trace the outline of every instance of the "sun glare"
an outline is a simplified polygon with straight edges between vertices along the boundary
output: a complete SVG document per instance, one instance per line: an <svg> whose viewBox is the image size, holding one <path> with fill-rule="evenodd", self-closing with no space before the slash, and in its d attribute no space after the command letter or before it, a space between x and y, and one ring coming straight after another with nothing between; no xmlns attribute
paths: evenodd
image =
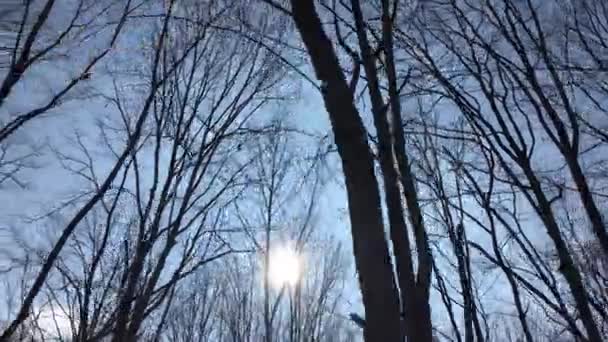
<svg viewBox="0 0 608 342"><path fill-rule="evenodd" d="M300 280L302 274L303 262L302 257L293 248L286 246L271 248L268 273L270 284L276 288L281 288L284 286L296 286Z"/></svg>
<svg viewBox="0 0 608 342"><path fill-rule="evenodd" d="M65 314L46 308L41 310L37 316L37 324L42 330L45 339L58 339L61 337L65 337L71 335L71 327L69 318Z"/></svg>

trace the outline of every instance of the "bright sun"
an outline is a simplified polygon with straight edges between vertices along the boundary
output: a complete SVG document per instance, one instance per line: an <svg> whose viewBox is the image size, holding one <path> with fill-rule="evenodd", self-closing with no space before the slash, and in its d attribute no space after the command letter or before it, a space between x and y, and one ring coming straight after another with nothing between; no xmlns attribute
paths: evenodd
<svg viewBox="0 0 608 342"><path fill-rule="evenodd" d="M303 262L302 257L293 248L286 246L271 248L268 273L270 284L277 289L287 285L293 287L298 283L302 274Z"/></svg>
<svg viewBox="0 0 608 342"><path fill-rule="evenodd" d="M64 338L72 333L71 327L70 320L67 315L57 310L54 311L49 308L46 308L39 310L38 315L36 316L38 320L37 323L42 330L45 339L54 340L59 340L61 336Z"/></svg>

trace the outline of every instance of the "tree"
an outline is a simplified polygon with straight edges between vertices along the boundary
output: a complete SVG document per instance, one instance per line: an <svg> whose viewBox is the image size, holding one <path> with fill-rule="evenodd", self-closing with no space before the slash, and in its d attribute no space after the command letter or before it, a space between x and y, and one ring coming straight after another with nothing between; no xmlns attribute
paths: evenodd
<svg viewBox="0 0 608 342"><path fill-rule="evenodd" d="M320 181L316 172L309 169L314 160L307 163L295 152L295 145L286 143L294 137L283 122L276 121L271 134L258 137L254 145L246 147L254 151L256 161L249 175L251 187L234 205L242 229L243 239L238 243L252 246L255 252L230 256L194 276L197 286L185 285L174 295L178 298L167 314L168 330L160 336L169 340L185 341L204 340L256 341L261 340L290 341L338 341L349 340L348 322L339 312L344 305L343 282L349 268L339 243L323 237L314 220L317 210ZM290 272L281 266L284 261L276 258L298 258L285 265L297 268L296 273L284 275L277 272Z"/></svg>
<svg viewBox="0 0 608 342"><path fill-rule="evenodd" d="M582 28L566 20L557 22L553 28L546 25L558 12L567 15L578 12L570 7L532 1L520 2L508 1L477 4L456 1L448 4L430 2L422 7L410 29L399 30L397 40L417 68L413 76L421 80L418 87L428 94L436 94L456 109L466 124L466 134L476 142L478 153L483 154L491 167L482 172L494 182L511 187L518 192L517 197L525 199L540 220L553 244L560 263L558 269L567 284L589 339L595 341L602 340L594 315L594 309L580 271L575 262L565 234L560 224L555 204L563 198L565 192L576 192L596 239L602 244L606 235L606 229L596 200L581 166L585 154L601 145L594 134L587 135L583 129L584 114L579 110L575 99L579 94L590 94L585 83L574 80L588 77L576 66L591 61L586 57L569 55L569 36ZM556 159L540 161L539 152L548 157L547 151L555 152ZM485 184L478 192L489 198ZM570 172L568 179L564 179L564 169ZM604 34L596 30L595 35L599 38ZM589 37L578 32L573 36L585 37ZM430 82L423 75L431 75Z"/></svg>
<svg viewBox="0 0 608 342"><path fill-rule="evenodd" d="M365 18L360 1L351 1L350 8L342 2L340 7L353 17L345 20L336 10L336 2L331 6L325 5L333 17L338 43L353 59L355 66L352 81L348 82L331 42L323 28L313 1L291 1L291 15L306 47L321 87L326 108L329 114L338 151L341 157L348 197L355 256L366 313L366 340L379 340L396 341L401 339L402 331L399 317L402 310L406 316L406 334L410 340L430 341L432 337L431 313L429 303L432 258L416 187L416 183L405 146L405 136L401 126L402 116L399 96L400 76L397 72L393 47L393 25L399 9L386 1L379 5L380 31L374 47L367 36L376 33ZM389 229L397 272L398 288L392 273L392 263L387 242L384 237L384 227L381 206L380 191L374 170L375 157L368 145L368 134L355 103L355 93L361 65L364 69L378 143L378 157L383 179L385 202L388 213ZM358 50L353 50L344 39L339 29L344 25L357 36ZM416 272L403 205L407 205L417 256ZM386 86L380 82L380 73L386 76Z"/></svg>
<svg viewBox="0 0 608 342"><path fill-rule="evenodd" d="M108 1L96 2L81 0L71 3L59 2L52 0L41 2L28 0L22 2L10 0L0 6L0 70L3 76L0 82L0 171L0 184L10 181L22 187L26 185L19 175L23 170L35 167L40 148L33 138L28 139L26 134L16 134L27 124L52 113L63 105L84 95L83 87L90 83L91 75L102 67L103 62L116 50L119 39L127 24L127 17L141 6L133 1L128 1L123 4ZM28 86L35 76L39 82L47 83L49 94L25 93L18 91L19 85ZM56 75L49 80L44 78L47 73ZM65 74L60 73L64 69L68 69ZM29 140L34 140L32 148L32 142L24 143Z"/></svg>
<svg viewBox="0 0 608 342"><path fill-rule="evenodd" d="M226 222L225 209L240 195L247 183L244 177L252 158L233 153L233 148L255 135L267 132L263 125L256 125L250 120L269 100L268 91L276 85L278 68L272 68L273 59L258 47L211 28L215 21L227 19L219 14L241 9L220 3L214 9L218 14L208 16L210 8L192 8L191 14L198 24L194 26L173 16L174 2L170 1L161 16L143 17L143 29L152 29L154 41L139 57L150 67L143 77L145 91L128 93L121 82L134 79L115 79L113 96L104 96L116 111L99 125L102 140L113 165L108 175L102 176L86 138L76 134L75 144L78 154L57 150L56 154L65 168L88 183L91 195L86 201L72 201L73 214L47 252L40 254L41 268L27 292L15 317L3 333L3 339L8 339L26 320L35 305L35 299L44 291L56 304L77 303L77 307L66 313L74 323L75 339L83 341L108 336L117 341L136 339L148 316L166 304L177 283L207 263L235 251L217 227ZM93 215L100 215L97 225L82 225ZM63 289L60 298L56 298L55 281ZM87 228L85 236L74 233ZM76 264L80 272L73 271Z"/></svg>
<svg viewBox="0 0 608 342"><path fill-rule="evenodd" d="M320 0L46 1L8 2L0 6L0 73L0 170L0 196L11 199L30 196L53 197L39 211L26 207L18 218L0 216L0 290L7 307L1 340L278 341L501 341L572 340L597 342L608 332L606 213L602 200L607 197L606 68L608 6L601 0L492 0L488 1ZM333 236L334 210L344 189L357 283L352 285L346 245ZM301 129L324 121L309 116L315 98L296 98L318 90L329 119L329 134ZM66 197L40 196L46 185L63 189ZM345 287L359 286L362 301ZM339 165L343 171L328 176Z"/></svg>

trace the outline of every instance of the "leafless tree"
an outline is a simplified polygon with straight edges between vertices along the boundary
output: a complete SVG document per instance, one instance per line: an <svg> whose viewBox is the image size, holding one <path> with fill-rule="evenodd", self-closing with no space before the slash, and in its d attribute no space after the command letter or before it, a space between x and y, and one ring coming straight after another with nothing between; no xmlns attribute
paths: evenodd
<svg viewBox="0 0 608 342"><path fill-rule="evenodd" d="M296 341L332 341L351 340L348 320L339 312L344 304L343 289L346 272L349 268L339 244L332 240L324 240L315 224L316 200L319 193L318 177L303 162L304 158L294 153L294 144L286 143L294 136L285 129L285 123L276 121L271 134L260 136L254 145L241 147L255 152L255 167L250 170L250 181L253 185L234 205L241 227L242 238L240 243L254 247L254 253L236 255L225 258L204 274L206 280L202 282L202 291L185 289L175 295L192 299L180 304L176 303L168 313L169 329L161 338L172 340L200 340L255 341L259 340ZM283 248L292 250L300 259L301 272L296 279L282 283L271 277L270 269L274 263L283 261L274 259L273 252ZM183 320L184 315L202 318L195 320Z"/></svg>
<svg viewBox="0 0 608 342"><path fill-rule="evenodd" d="M598 255L606 254L606 226L600 200L605 197L605 128L603 124L605 87L603 80L606 31L606 6L600 1L450 1L349 1L261 1L294 23L316 74L342 162L349 203L355 257L366 312L365 327L367 340L401 340L397 304L406 315L405 335L411 340L430 340L432 329L429 304L432 269L440 270L452 257L455 265L448 267L449 277L457 280L459 291L447 291L452 284L444 272L436 274L434 287L444 296L444 303L452 318L454 304L462 309L465 341L490 339L489 316L476 288L483 283L483 266L502 271L501 282L508 289L523 338L530 341L538 330L529 317L530 307L551 313L552 320L575 338L601 341L605 310L597 286L603 276L592 269L593 279L587 279L578 255L581 246L596 239ZM385 205L391 248L385 239L381 206ZM366 127L365 108L371 108L373 129ZM419 118L409 113L419 105L426 114ZM452 251L448 256L440 245L447 240ZM454 318L451 323L460 341L459 323ZM572 224L574 212L584 228ZM376 161L382 181L381 189L375 171ZM437 253L447 258L432 258L431 245ZM396 278L392 275L391 260L395 262ZM544 237L534 228L543 227ZM415 248L409 246L413 237Z"/></svg>
<svg viewBox="0 0 608 342"><path fill-rule="evenodd" d="M405 137L401 123L403 118L399 91L407 77L397 68L394 47L394 18L404 14L397 2L382 1L370 6L354 0L348 4L344 2L321 2L320 6L333 23L334 41L330 38L313 1L291 1L291 10L283 9L292 19L304 43L318 79L326 108L329 114L338 151L341 157L347 191L355 257L366 314L365 335L367 340L397 341L402 339L401 311L406 316L405 333L411 340L428 341L432 339L431 313L429 303L432 264L430 247L418 196L416 182L405 145ZM377 155L371 151L368 139L368 129L363 125L361 111L357 106L357 86L362 70L364 74L365 89L368 93L377 142ZM345 73L334 45L339 47L353 62L351 81L347 81ZM389 246L384 236L384 226L381 208L384 203L387 209L393 256L389 254ZM374 169L376 156L380 166L383 183L383 202ZM396 264L397 278L393 277L392 264L393 257ZM415 248L411 246L410 233L413 237ZM281 5L271 2L275 8ZM410 226L405 222L408 217Z"/></svg>
<svg viewBox="0 0 608 342"><path fill-rule="evenodd" d="M128 137L126 146L117 159L111 171L98 187L91 198L79 209L65 228L46 258L41 269L18 312L16 317L2 335L2 339L8 339L15 331L20 324L27 318L34 300L40 291L42 287L61 251L77 226L84 218L89 211L100 201L112 185L122 168L123 164L131 154L140 141L141 134L145 123L148 116L154 95L160 85L164 80L158 73L161 60L161 54L167 34L168 22L168 15L164 21L163 27L158 36L158 40L156 52L153 61L153 77L147 98L145 100L139 115L136 118L133 130Z"/></svg>
<svg viewBox="0 0 608 342"><path fill-rule="evenodd" d="M0 8L0 71L6 71L0 87L0 191L28 188L23 170L37 167L45 152L27 145L38 142L28 129L72 102L103 112L90 131L65 132L67 144L50 147L76 189L71 197L25 223L38 229L6 228L14 247L0 249L0 274L8 276L2 289L13 294L2 339L94 341L351 341L363 338L367 341L508 341L569 340L599 342L608 332L608 234L606 228L607 166L606 53L608 49L608 6L602 0L424 0L390 0L88 1L10 2ZM334 151L344 179L355 268L365 314L347 309L343 286L350 279L342 245L326 236L319 201L323 196L322 159L330 168ZM312 142L286 114L298 108L284 106L301 83L318 91L328 113L332 133ZM276 284L271 275L273 251L285 247L304 258L299 279ZM70 70L51 82L51 98L29 84L53 67ZM34 89L32 105L16 105L25 90ZM80 47L92 51L91 60L80 54L65 55ZM132 41L142 42L141 49L124 49ZM307 62L317 78L308 75Z"/></svg>
<svg viewBox="0 0 608 342"><path fill-rule="evenodd" d="M530 253L527 257L529 262L540 262L538 274L563 302L570 303L567 297L572 296L578 314L571 316L562 304L556 307L557 311L570 317L570 331L580 337L575 320L580 319L589 340L601 341L596 314L604 317L605 311L590 298L589 289L573 256L567 233L560 223L560 212L556 206L569 192L579 196L578 205L585 214L589 227L600 245L604 245L607 230L597 200L602 196L601 187L593 187L582 166L591 155L603 149L603 141L597 137L598 129L585 129L584 119L589 111L580 109L587 102L595 81L577 66L594 62L585 53L575 56L571 51L572 41L584 40L588 49L602 51L601 43L590 45L590 36L580 23L578 5L558 1L543 3L531 0L522 2L510 1L493 1L482 3L464 1L423 3L413 21L403 23L396 36L399 47L409 57L414 68L411 77L417 80L413 91L438 98L443 110L456 111L465 123L463 137L474 142L476 152L486 160L482 168L472 164L480 161L469 156L467 182L473 185L481 206L487 208L504 196L492 195L492 190L510 189L516 193L511 196L518 204L505 212L512 213L526 203L545 228L559 262L557 269L567 284L570 292L566 297L557 289L561 280L538 253L538 245L519 246ZM499 218L506 213L497 206L492 215L509 231L514 223L520 228L522 224L522 217L512 216L507 220ZM593 23L606 19L601 11L591 14L588 8L602 8L598 3L591 1L580 7ZM497 264L508 273L515 271L516 267L499 259L499 251L494 247ZM595 118L605 115L601 109L593 108L589 115ZM529 234L529 228L511 235L521 238ZM594 38L601 42L604 32L593 30Z"/></svg>
<svg viewBox="0 0 608 342"><path fill-rule="evenodd" d="M121 4L114 1L93 1L83 0L74 2L40 1L10 1L0 4L0 122L0 185L17 185L22 188L28 184L21 176L23 170L37 167L42 136L21 129L29 122L55 112L65 104L86 95L84 88L102 78L101 66L116 50L120 36L127 25L127 16L143 4L131 0Z"/></svg>
<svg viewBox="0 0 608 342"><path fill-rule="evenodd" d="M48 253L40 255L42 265L13 320L2 336L7 340L30 314L35 299L42 291L58 305L74 305L66 313L74 323L74 339L83 341L111 336L113 340L122 341L136 338L146 318L158 309L166 306L177 283L207 263L234 251L219 228L227 219L225 209L240 195L247 184L245 171L252 161L247 155L234 152L235 147L255 135L265 133L264 129L250 120L269 100L268 92L276 84L279 68L273 67L273 58L257 47L210 27L214 22L228 18L227 12L241 10L228 4L218 4L214 9L198 7L194 14L197 25L173 19L174 2L170 1L163 15L140 19L159 27L152 48L143 54L149 61L149 74L145 74L146 89L142 94L125 92L122 83L114 81L114 94L106 97L118 115L100 123L102 142L114 160L110 173L104 178L85 139L77 135L76 154L58 150L57 154L65 168L88 182L94 196L82 204L74 201L75 212ZM92 214L101 215L96 224L83 225ZM85 228L86 233L73 235L77 228Z"/></svg>

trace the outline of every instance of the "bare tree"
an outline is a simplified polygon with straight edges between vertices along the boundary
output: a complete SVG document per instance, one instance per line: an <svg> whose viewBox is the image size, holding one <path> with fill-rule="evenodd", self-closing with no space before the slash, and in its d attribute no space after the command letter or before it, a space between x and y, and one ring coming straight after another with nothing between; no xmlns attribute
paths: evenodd
<svg viewBox="0 0 608 342"><path fill-rule="evenodd" d="M586 280L576 253L581 242L591 238L584 232L562 223L565 212L557 206L568 197L601 247L606 239L606 228L599 200L605 196L604 159L596 157L605 150L603 86L597 75L603 73L606 7L598 1L544 3L532 1L487 1L368 2L292 1L290 9L284 2L264 1L269 7L292 19L311 60L329 116L345 176L356 261L366 313L366 340L399 340L399 325L392 305L397 297L409 323L416 322L416 329L406 327L406 337L416 340L431 340L429 297L431 268L443 268L431 255L430 245L448 239L456 265L448 271L457 275L462 304L448 293L445 273L436 277L436 285L453 317L453 305L462 306L465 341L489 339L489 319L476 289L483 279L473 267L488 263L502 272L505 287L509 290L523 338L533 340L536 329L528 317L531 305L547 312L574 337L598 341L605 310L596 298L599 278ZM390 272L366 269L369 264L386 265L387 241L366 235L365 244L359 242L361 231L384 232L380 204L386 205L389 232L399 291L387 290L395 280ZM402 112L403 105L419 104L440 119L406 117ZM528 215L540 223L553 247L547 255L546 248ZM370 103L374 130L368 133L360 103ZM425 224L424 215L445 228L445 237L429 240L435 224ZM372 299L381 292L390 307L376 310ZM380 191L373 166L377 160L383 187ZM451 323L460 340L459 324L454 318ZM365 251L376 250L375 257L364 255ZM409 238L414 237L415 248L411 248ZM460 145L460 151L453 150L454 142ZM508 245L516 248L511 252L504 251ZM361 78L365 87L356 87ZM351 59L352 67L342 67ZM548 255L555 255L557 266ZM605 254L605 247L595 251ZM366 218L357 216L364 210Z"/></svg>
<svg viewBox="0 0 608 342"><path fill-rule="evenodd" d="M591 152L602 148L596 137L584 134L577 96L586 92L587 84L575 80L586 76L569 63L585 63L586 57L569 55L570 22L558 20L552 28L545 23L558 17L557 13L574 13L572 7L553 3L503 1L478 4L462 1L448 3L434 2L424 3L413 23L404 23L397 35L397 42L416 67L412 77L418 79L416 91L439 96L445 105L456 109L465 122L466 138L472 137L487 162L485 171L470 164L472 175L467 177L472 183L480 173L491 179L477 190L482 205L492 201L487 187L497 183L517 191L518 195L513 198L524 199L542 223L555 248L560 264L557 268L566 282L589 340L598 341L602 339L594 315L597 306L600 316L604 310L592 303L580 270L577 266L567 240L567 236L559 221L560 212L554 206L569 191L578 195L590 227L600 244L605 240L606 230L596 199L601 193L594 193L581 165ZM547 283L555 288L553 270L548 270ZM533 254L538 247L524 247ZM538 255L531 254L536 261L543 259ZM569 171L571 177L564 177L564 171ZM572 332L576 333L577 328L571 323ZM550 151L557 158L550 158Z"/></svg>
<svg viewBox="0 0 608 342"><path fill-rule="evenodd" d="M303 40L318 78L321 82L321 90L331 122L344 173L348 196L355 257L366 314L365 334L367 340L400 341L403 333L400 320L402 311L406 317L405 333L411 340L430 341L432 337L431 315L429 303L432 264L430 247L417 192L416 182L405 145L405 136L401 125L402 117L399 92L405 75L399 75L394 56L394 23L403 8L385 1L364 10L360 2L322 4L332 20L338 46L353 60L353 77L348 82L333 45L322 24L313 1L292 1L290 14ZM365 73L365 87L368 91L374 125L377 138L377 154L384 186L384 202L380 198L380 191L374 170L375 156L368 145L368 134L355 100L361 67ZM383 203L387 206L390 237L397 273L397 280L392 273L392 258L388 252L388 243L384 237L384 227L381 209ZM374 22L368 19L367 10L373 11L381 19ZM414 238L416 258L410 245L410 232ZM346 37L354 35L355 49ZM404 203L411 225L408 230Z"/></svg>
<svg viewBox="0 0 608 342"><path fill-rule="evenodd" d="M24 169L35 168L40 153L41 135L28 134L28 129L15 136L28 122L55 112L65 104L85 95L85 88L101 79L103 63L117 48L119 37L127 25L127 16L137 10L142 4L131 1L121 4L111 1L98 2L85 0L73 2L41 1L11 1L0 4L0 13L2 24L0 28L0 130L0 185L12 183L24 188L26 184L20 174ZM15 90L27 86L28 92ZM34 86L45 83L46 87Z"/></svg>
<svg viewBox="0 0 608 342"><path fill-rule="evenodd" d="M148 97L144 102L140 114L136 119L133 131L130 132L126 146L121 154L119 155L115 164L111 171L99 186L93 196L78 211L67 225L45 260L41 269L26 297L16 317L2 335L1 339L7 339L14 333L17 328L27 317L34 300L40 291L53 266L61 251L77 226L91 209L100 201L111 186L121 169L123 164L139 142L143 127L149 113L153 98L160 84L164 81L157 73L162 49L165 41L168 24L168 15L164 22L163 28L159 34L156 52L153 62L153 77Z"/></svg>
<svg viewBox="0 0 608 342"><path fill-rule="evenodd" d="M162 337L170 339L248 341L266 340L307 341L333 341L350 340L348 322L339 312L344 304L343 285L348 266L338 242L322 238L314 220L319 190L318 176L309 169L310 162L314 162L295 153L295 145L286 143L295 138L284 122L274 121L274 127L267 135L259 136L253 146L243 145L242 149L248 149L255 153L255 167L251 169L249 179L251 186L235 204L236 214L242 228L237 230L243 234L240 244L252 246L256 253L235 255L225 258L207 273L202 292L189 298L198 299L186 302L169 310L168 317L170 328ZM296 264L288 264L299 269L299 273L287 276L297 278L273 279L284 276L272 271L273 264L285 262L276 257L291 257L278 251L293 251ZM185 314L203 318L200 325L193 325L178 319ZM291 272L280 267L277 271ZM210 275L221 270L222 274ZM190 293L185 288L182 293Z"/></svg>
<svg viewBox="0 0 608 342"><path fill-rule="evenodd" d="M9 3L0 7L0 70L4 72L0 89L0 189L27 191L26 169L35 169L46 155L27 128L73 103L103 112L90 131L70 133L69 143L50 148L78 190L44 214L24 222L33 229L3 228L14 246L0 249L0 274L7 275L2 291L16 295L7 302L9 319L0 340L225 341L351 341L363 338L368 341L503 341L570 340L599 342L608 332L608 238L603 200L607 197L606 60L608 49L608 6L602 0L499 0L404 0L108 1L75 0ZM341 244L324 234L322 165L337 151L345 185L354 263L365 314L345 305L353 295L344 291L350 269ZM333 133L313 141L285 114L298 108L284 106L299 87L295 75L321 94ZM53 67L69 70L53 79L51 98L28 84ZM288 279L275 279L273 264L292 258L296 259ZM15 106L25 91L32 91L33 103ZM66 52L90 46L91 58ZM139 50L124 48L135 41L143 43ZM318 81L306 74L308 61Z"/></svg>
<svg viewBox="0 0 608 342"><path fill-rule="evenodd" d="M121 85L115 81L115 95L107 98L118 114L118 120L104 122L100 127L103 141L116 159L109 175L102 178L85 141L77 137L81 157L60 151L56 151L64 166L90 183L94 195L82 205L76 203L76 214L68 223L49 253L41 257L42 266L14 319L4 333L3 338L9 338L29 315L35 298L43 291L54 297L53 283L58 280L66 293L59 301L79 302L77 309L71 312L77 340L89 340L111 335L114 340L135 339L146 318L166 303L178 282L207 263L234 251L218 228L226 219L225 210L247 184L244 171L252 163L249 157L232 151L243 140L266 131L262 128L250 129L250 119L270 98L266 96L277 80L272 58L260 49L209 27L217 20L225 20L224 13L241 9L221 4L210 13L208 8L193 13L199 25L192 26L181 20L172 20L173 2L169 2L162 17L141 18L159 26L149 57L148 86L143 99L122 93ZM95 208L102 213L101 224L90 226L85 236L74 237L74 232ZM119 153L115 149L122 141L127 146ZM60 254L67 244L74 253ZM80 265L82 272L74 272L74 265ZM51 274L55 268L59 274L56 279ZM110 267L111 273L103 273Z"/></svg>

